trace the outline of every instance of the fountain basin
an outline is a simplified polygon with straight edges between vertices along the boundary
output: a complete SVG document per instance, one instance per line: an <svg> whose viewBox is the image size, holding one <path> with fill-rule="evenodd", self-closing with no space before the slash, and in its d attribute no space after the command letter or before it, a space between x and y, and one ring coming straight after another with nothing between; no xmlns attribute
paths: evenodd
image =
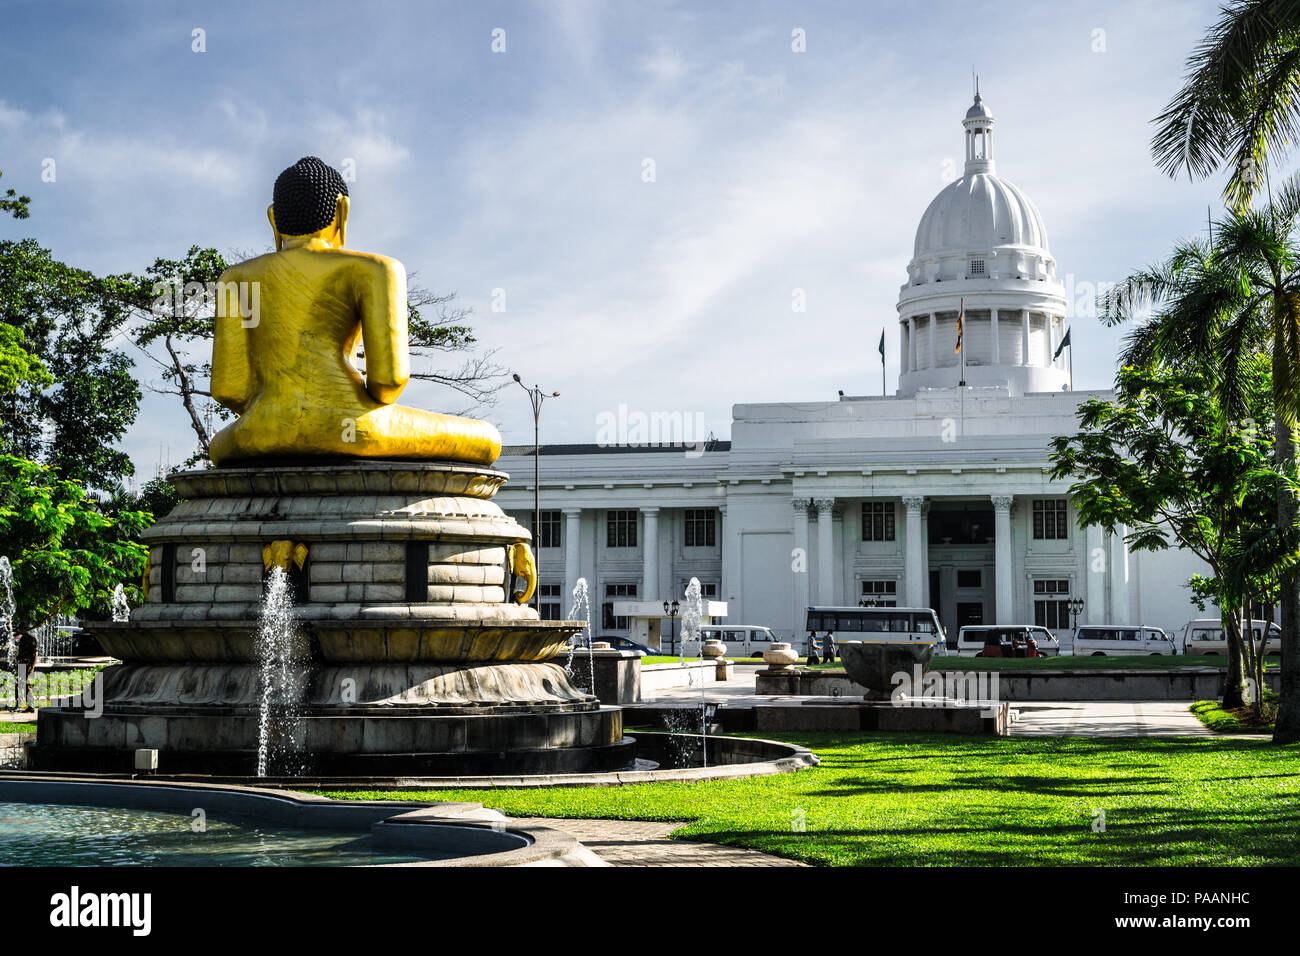
<svg viewBox="0 0 1300 956"><path fill-rule="evenodd" d="M867 688L866 699L887 699L898 685L892 677L902 671L911 677L915 666L920 665L922 674L928 670L936 648L932 642L881 642L837 641L836 647L846 670L851 679Z"/></svg>
<svg viewBox="0 0 1300 956"><path fill-rule="evenodd" d="M543 826L513 825L500 814L469 803L399 803L388 801L337 801L313 795L251 787L189 783L135 782L8 775L0 777L0 846L7 861L31 865L267 865L600 866L603 862L569 835ZM197 833L192 829L194 807L203 808L207 830ZM14 845L8 847L7 830L17 830Z"/></svg>

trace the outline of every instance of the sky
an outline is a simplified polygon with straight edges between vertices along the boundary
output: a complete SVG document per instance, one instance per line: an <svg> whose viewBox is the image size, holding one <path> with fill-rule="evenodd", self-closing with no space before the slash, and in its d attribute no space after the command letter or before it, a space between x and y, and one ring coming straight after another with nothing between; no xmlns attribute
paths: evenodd
<svg viewBox="0 0 1300 956"><path fill-rule="evenodd" d="M302 156L315 154L350 176L349 246L399 258L419 284L468 306L480 347L527 383L562 393L543 407L543 442L592 442L610 414L674 413L719 438L729 437L732 405L881 394L880 332L886 330L888 391L898 384L897 298L922 212L960 166L974 70L995 120L996 170L1035 200L1074 308L1075 388L1109 387L1123 330L1103 328L1088 308L1092 291L1164 256L1177 239L1202 231L1223 183L1169 179L1150 161L1151 122L1177 88L1187 56L1217 13L1215 1L1020 4L1010 16L970 2L594 2L130 2L96 5L46 0L8 0L0 11L0 182L34 198L30 220L0 220L0 239L33 236L63 261L102 273L144 270L157 257L178 258L195 243L238 257L270 249L266 210L276 174ZM123 444L144 480L191 453L194 440L177 399L150 393ZM498 425L507 444L532 442L529 399L513 383L481 414ZM435 386L413 382L401 401L450 412L466 402ZM157 382L156 371L136 353L142 381Z"/></svg>

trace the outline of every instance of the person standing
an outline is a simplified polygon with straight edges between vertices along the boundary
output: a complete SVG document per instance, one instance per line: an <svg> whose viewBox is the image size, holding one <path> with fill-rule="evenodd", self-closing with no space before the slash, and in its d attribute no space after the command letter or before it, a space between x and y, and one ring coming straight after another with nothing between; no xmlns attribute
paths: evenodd
<svg viewBox="0 0 1300 956"><path fill-rule="evenodd" d="M808 667L816 666L819 662L818 654L820 650L820 646L817 639L816 631L810 631L807 641L807 659L806 663Z"/></svg>
<svg viewBox="0 0 1300 956"><path fill-rule="evenodd" d="M38 650L36 638L30 631L20 632L17 642L15 684L19 694L17 703L26 714L35 712L32 683L34 671L38 660Z"/></svg>
<svg viewBox="0 0 1300 956"><path fill-rule="evenodd" d="M828 630L822 645L823 650L822 659L822 663L829 663L834 661L837 656L837 651L835 642L833 632Z"/></svg>

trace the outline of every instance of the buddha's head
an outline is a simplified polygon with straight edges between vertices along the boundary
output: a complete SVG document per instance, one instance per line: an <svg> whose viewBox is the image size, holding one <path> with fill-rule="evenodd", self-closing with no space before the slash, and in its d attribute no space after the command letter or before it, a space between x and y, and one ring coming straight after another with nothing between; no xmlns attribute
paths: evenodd
<svg viewBox="0 0 1300 956"><path fill-rule="evenodd" d="M344 243L349 204L347 185L340 173L316 157L304 157L277 176L274 188L272 205L267 209L275 240L275 248L279 251L285 239L319 238L335 248L343 247Z"/></svg>

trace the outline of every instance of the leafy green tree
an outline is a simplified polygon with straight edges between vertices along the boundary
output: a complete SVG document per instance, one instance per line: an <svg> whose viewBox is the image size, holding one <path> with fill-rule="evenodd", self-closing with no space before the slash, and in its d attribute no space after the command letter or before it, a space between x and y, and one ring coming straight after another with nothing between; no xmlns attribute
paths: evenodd
<svg viewBox="0 0 1300 956"><path fill-rule="evenodd" d="M1269 357L1274 415L1273 427L1277 468L1282 475L1295 473L1300 415L1300 244L1295 237L1300 218L1300 176L1287 180L1269 205L1261 209L1230 210L1213 224L1213 243L1189 240L1179 244L1167 261L1133 274L1100 298L1101 320L1108 324L1133 322L1123 361L1127 364L1154 362L1207 376L1220 405L1231 415L1243 410L1242 372L1260 353ZM1300 572L1294 565L1279 569L1282 646L1282 694L1274 739L1282 744L1300 740ZM1300 526L1300 504L1293 484L1281 481L1277 486L1277 527L1287 532Z"/></svg>
<svg viewBox="0 0 1300 956"><path fill-rule="evenodd" d="M54 465L62 477L84 481L92 488L110 488L133 471L129 457L114 448L135 419L141 394L133 376L131 359L112 346L127 316L120 302L120 283L61 263L33 239L0 241L0 324L23 333L23 348L36 358L52 376L55 384L27 379L0 403L0 433L8 453Z"/></svg>
<svg viewBox="0 0 1300 956"><path fill-rule="evenodd" d="M1120 525L1128 526L1126 541L1133 550L1160 551L1176 545L1192 552L1207 564L1214 578L1212 597L1220 604L1223 627L1229 642L1229 670L1224 705L1242 706L1245 664L1238 613L1248 595L1232 587L1231 550L1249 516L1245 511L1251 489L1276 478L1268 421L1229 418L1205 375L1193 372L1126 366L1120 371L1115 400L1092 399L1079 406L1080 433L1052 440L1053 479L1072 480L1071 493L1083 524L1116 532ZM1256 364L1255 376L1267 373Z"/></svg>
<svg viewBox="0 0 1300 956"><path fill-rule="evenodd" d="M9 556L14 572L17 619L20 628L36 627L55 617L87 608L108 608L117 583L139 580L149 550L138 538L151 519L147 512L123 511L108 517L80 483L60 477L55 468L0 454L0 553ZM131 585L127 594L138 598L138 589Z"/></svg>
<svg viewBox="0 0 1300 956"><path fill-rule="evenodd" d="M23 386L41 387L52 384L53 380L39 359L23 348L24 338L22 330L6 325L0 325L0 398L13 394Z"/></svg>
<svg viewBox="0 0 1300 956"><path fill-rule="evenodd" d="M18 196L16 189L8 188L0 197L0 213L7 213L16 219L25 219L30 217L29 206L32 199L28 196ZM0 170L0 178L4 171Z"/></svg>

